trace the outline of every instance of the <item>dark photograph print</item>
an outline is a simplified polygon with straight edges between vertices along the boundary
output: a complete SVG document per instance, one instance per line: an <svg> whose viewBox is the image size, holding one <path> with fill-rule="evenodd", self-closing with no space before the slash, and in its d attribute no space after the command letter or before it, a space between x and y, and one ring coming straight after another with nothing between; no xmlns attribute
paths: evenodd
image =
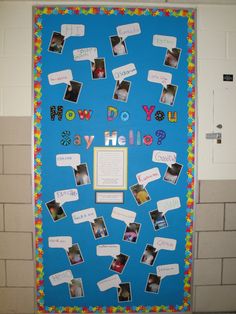
<svg viewBox="0 0 236 314"><path fill-rule="evenodd" d="M166 218L164 214L165 213L159 212L157 209L149 212L154 229L157 230L165 228L168 226Z"/></svg>
<svg viewBox="0 0 236 314"><path fill-rule="evenodd" d="M91 222L91 226L95 239L103 238L108 236L108 232L103 217L99 217L95 219L94 218L94 222Z"/></svg>
<svg viewBox="0 0 236 314"><path fill-rule="evenodd" d="M153 293L157 293L156 294L159 292L161 281L161 277L156 274L154 274L150 273L148 277L147 282L145 289L145 292Z"/></svg>
<svg viewBox="0 0 236 314"><path fill-rule="evenodd" d="M79 97L82 86L82 83L75 81L70 81L70 85L67 85L64 97L64 100L69 101L75 103L77 102Z"/></svg>
<svg viewBox="0 0 236 314"><path fill-rule="evenodd" d="M57 32L53 32L48 49L51 52L57 53L61 54L62 53L65 41L65 37L59 33Z"/></svg>
<svg viewBox="0 0 236 314"><path fill-rule="evenodd" d="M110 270L112 270L116 272L121 274L122 273L123 273L125 267L128 261L129 258L130 257L124 254L121 253L115 257L112 262L110 266Z"/></svg>
<svg viewBox="0 0 236 314"><path fill-rule="evenodd" d="M172 184L176 184L180 175L181 171L183 166L177 163L175 163L168 167L165 174L163 178L163 180Z"/></svg>
<svg viewBox="0 0 236 314"><path fill-rule="evenodd" d="M141 224L137 223L131 223L127 226L126 226L123 238L123 240L128 242L135 243L137 242L141 226Z"/></svg>
<svg viewBox="0 0 236 314"><path fill-rule="evenodd" d="M180 60L181 49L177 48L173 48L172 50L167 49L167 50L164 63L165 65L173 68L178 68L179 58Z"/></svg>
<svg viewBox="0 0 236 314"><path fill-rule="evenodd" d="M112 49L112 52L114 56L119 56L128 54L127 53L127 49L125 41L120 37L116 35L110 37L110 41Z"/></svg>
<svg viewBox="0 0 236 314"><path fill-rule="evenodd" d="M162 93L160 99L160 103L166 104L172 106L174 105L175 98L177 91L177 87L178 86L169 84L169 85L166 86L168 87L164 87L163 85Z"/></svg>
<svg viewBox="0 0 236 314"><path fill-rule="evenodd" d="M154 263L158 252L155 247L152 247L154 246L148 244L145 249L141 258L141 263L143 263L147 265L152 266Z"/></svg>
<svg viewBox="0 0 236 314"><path fill-rule="evenodd" d="M47 202L46 205L52 218L54 222L58 221L66 217L66 215L63 209L60 205L59 203L58 203L54 200Z"/></svg>
<svg viewBox="0 0 236 314"><path fill-rule="evenodd" d="M130 283L120 283L119 286L121 287L117 288L118 303L119 302L127 302L132 301L132 296L131 287Z"/></svg>
<svg viewBox="0 0 236 314"><path fill-rule="evenodd" d="M93 62L91 62L91 66L92 76L93 79L104 79L106 78L106 74L105 59L103 58L98 58L93 60L95 61Z"/></svg>

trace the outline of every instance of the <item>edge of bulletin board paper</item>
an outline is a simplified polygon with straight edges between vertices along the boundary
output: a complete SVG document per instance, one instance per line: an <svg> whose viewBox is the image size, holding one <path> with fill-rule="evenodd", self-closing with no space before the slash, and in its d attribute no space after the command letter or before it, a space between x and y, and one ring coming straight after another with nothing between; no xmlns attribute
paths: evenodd
<svg viewBox="0 0 236 314"><path fill-rule="evenodd" d="M34 80L34 201L35 223L36 269L36 300L38 313L91 313L98 312L102 313L155 312L187 312L191 311L191 288L192 266L192 249L193 227L194 186L195 169L194 164L195 138L195 18L195 9L151 8L138 8L76 7L72 7L35 7L34 16L34 70L33 74ZM67 307L45 306L44 299L44 273L43 254L44 256L43 239L42 204L41 195L42 186L41 177L41 169L42 165L41 158L41 144L42 140L41 133L41 99L42 95L41 88L41 83L42 65L41 61L42 43L42 31L43 25L42 20L42 16L53 14L69 15L73 14L80 15L96 14L111 15L126 14L131 16L138 15L167 16L173 16L177 18L187 18L188 28L187 45L188 43L188 55L187 59L188 67L188 80L186 88L188 91L188 125L187 129L188 137L188 168L187 172L188 180L187 190L186 219L185 256L184 287L184 295L182 304L178 305L144 306L145 305L129 306L113 306L105 307L99 306Z"/></svg>

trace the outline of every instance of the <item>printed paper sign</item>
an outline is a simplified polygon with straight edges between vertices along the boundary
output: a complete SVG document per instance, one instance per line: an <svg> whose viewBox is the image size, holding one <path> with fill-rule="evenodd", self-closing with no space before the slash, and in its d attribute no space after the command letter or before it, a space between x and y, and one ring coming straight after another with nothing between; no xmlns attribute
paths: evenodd
<svg viewBox="0 0 236 314"><path fill-rule="evenodd" d="M153 45L159 47L164 47L169 49L172 50L172 48L175 48L177 43L177 38L175 37L170 36L154 35L153 38Z"/></svg>
<svg viewBox="0 0 236 314"><path fill-rule="evenodd" d="M119 275L116 274L116 275L111 276L104 279L98 282L97 281L97 285L100 291L105 291L112 288L119 288L119 285L121 282Z"/></svg>
<svg viewBox="0 0 236 314"><path fill-rule="evenodd" d="M120 245L118 244L109 244L107 245L97 245L96 250L97 256L110 256L115 257L120 254Z"/></svg>
<svg viewBox="0 0 236 314"><path fill-rule="evenodd" d="M121 82L126 78L137 74L137 71L135 65L132 63L113 69L112 72L113 76L115 80Z"/></svg>
<svg viewBox="0 0 236 314"><path fill-rule="evenodd" d="M60 154L56 155L56 165L59 166L70 166L77 170L77 166L81 163L80 158L80 154Z"/></svg>
<svg viewBox="0 0 236 314"><path fill-rule="evenodd" d="M88 48L84 48L73 50L74 61L81 61L88 60L92 62L94 62L94 59L98 58L98 54L97 49L96 47L90 47Z"/></svg>
<svg viewBox="0 0 236 314"><path fill-rule="evenodd" d="M130 24L122 25L117 27L117 33L120 38L121 36L123 40L127 38L129 36L137 35L141 33L141 31L139 23L132 23Z"/></svg>
<svg viewBox="0 0 236 314"><path fill-rule="evenodd" d="M159 212L166 213L168 211L180 208L181 206L179 197L172 197L174 198L170 198L158 201L157 203L157 207Z"/></svg>
<svg viewBox="0 0 236 314"><path fill-rule="evenodd" d="M153 151L152 160L153 162L164 163L168 165L172 165L172 164L176 163L176 158L177 156L175 152L165 151L155 150Z"/></svg>
<svg viewBox="0 0 236 314"><path fill-rule="evenodd" d="M62 248L68 251L68 248L71 247L72 247L72 237L68 236L58 236L54 237L49 237L48 240L48 244L49 248Z"/></svg>
<svg viewBox="0 0 236 314"><path fill-rule="evenodd" d="M172 74L170 73L157 71L153 70L149 70L148 72L148 76L147 80L154 83L159 83L163 85L165 87L169 84L171 84L172 76Z"/></svg>
<svg viewBox="0 0 236 314"><path fill-rule="evenodd" d="M67 38L71 36L84 36L85 30L85 26L81 24L62 24L61 27L61 34Z"/></svg>
<svg viewBox="0 0 236 314"><path fill-rule="evenodd" d="M157 167L155 167L148 170L141 172L136 175L137 180L139 184L145 186L150 182L157 180L161 177L159 170Z"/></svg>
<svg viewBox="0 0 236 314"><path fill-rule="evenodd" d="M157 271L157 275L161 277L162 279L167 276L175 275L179 274L179 265L177 264L169 264L167 265L161 265L157 266L156 271Z"/></svg>
<svg viewBox="0 0 236 314"><path fill-rule="evenodd" d="M67 202L74 201L78 200L79 198L78 192L77 189L67 189L69 190L64 190L56 191L54 194L55 201L61 205L62 205Z"/></svg>
<svg viewBox="0 0 236 314"><path fill-rule="evenodd" d="M74 223L77 224L85 222L93 222L97 217L96 213L95 208L88 208L83 210L82 210L72 213L72 218Z"/></svg>
<svg viewBox="0 0 236 314"><path fill-rule="evenodd" d="M71 271L72 270L67 270L51 275L50 277L49 275L49 279L52 285L55 286L59 285L63 283L67 283L71 282L72 278L73 280L73 275Z"/></svg>
<svg viewBox="0 0 236 314"><path fill-rule="evenodd" d="M123 221L128 225L134 222L136 217L136 213L132 211L118 207L113 207L113 210L111 216L112 218Z"/></svg>
<svg viewBox="0 0 236 314"><path fill-rule="evenodd" d="M48 75L48 80L50 85L55 85L65 83L66 85L70 85L70 81L74 80L73 79L72 71L69 69L65 70L52 73Z"/></svg>
<svg viewBox="0 0 236 314"><path fill-rule="evenodd" d="M153 246L154 247L159 251L160 250L168 250L173 251L175 250L177 241L175 239L163 238L159 237L155 237L154 239Z"/></svg>

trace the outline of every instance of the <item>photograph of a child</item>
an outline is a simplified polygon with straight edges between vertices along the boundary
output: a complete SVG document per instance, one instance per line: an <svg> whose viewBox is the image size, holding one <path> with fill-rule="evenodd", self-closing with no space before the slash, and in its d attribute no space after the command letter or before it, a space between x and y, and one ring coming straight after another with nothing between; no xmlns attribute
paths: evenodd
<svg viewBox="0 0 236 314"><path fill-rule="evenodd" d="M180 60L181 49L177 48L173 48L172 50L167 49L164 63L165 65L173 68L178 68L179 58Z"/></svg>
<svg viewBox="0 0 236 314"><path fill-rule="evenodd" d="M99 217L95 219L94 218L94 222L91 222L91 226L95 239L103 238L108 236L108 232L103 217Z"/></svg>
<svg viewBox="0 0 236 314"><path fill-rule="evenodd" d="M168 226L167 221L165 215L161 212L157 211L159 210L154 210L150 212L149 212L154 229L157 230L165 228Z"/></svg>
<svg viewBox="0 0 236 314"><path fill-rule="evenodd" d="M129 94L131 82L127 81L122 81L121 83L118 81L116 81L116 84L113 96L113 99L124 102L127 102Z"/></svg>
<svg viewBox="0 0 236 314"><path fill-rule="evenodd" d="M61 207L59 203L58 203L54 200L47 202L46 205L52 218L54 222L58 221L66 217L66 215L63 208Z"/></svg>
<svg viewBox="0 0 236 314"><path fill-rule="evenodd" d="M74 168L74 174L77 187L78 186L86 185L91 183L88 171L88 168L86 163L82 164L81 164L76 167L76 171Z"/></svg>
<svg viewBox="0 0 236 314"><path fill-rule="evenodd" d="M70 81L70 85L67 85L64 97L63 99L68 101L76 103L78 100L82 86L82 83L75 81Z"/></svg>
<svg viewBox="0 0 236 314"><path fill-rule="evenodd" d="M131 185L130 190L131 192L137 204L137 205L141 205L151 200L149 193L147 192L146 188L143 187L143 185L136 184L132 186Z"/></svg>
<svg viewBox="0 0 236 314"><path fill-rule="evenodd" d="M168 182L172 184L176 184L180 175L180 173L182 169L183 166L177 163L175 163L168 167L165 174L163 178L163 180Z"/></svg>
<svg viewBox="0 0 236 314"><path fill-rule="evenodd" d="M68 284L70 297L73 298L77 298L84 297L84 292L82 280L81 278L74 278L70 281L72 282Z"/></svg>
<svg viewBox="0 0 236 314"><path fill-rule="evenodd" d="M174 105L175 98L177 91L177 86L175 85L168 84L167 87L164 87L163 85L162 93L160 99L160 103L166 104L172 106Z"/></svg>
<svg viewBox="0 0 236 314"><path fill-rule="evenodd" d="M154 263L158 252L155 247L152 247L154 246L147 244L143 254L141 258L141 263L143 263L147 265L152 266Z"/></svg>
<svg viewBox="0 0 236 314"><path fill-rule="evenodd" d="M114 56L119 56L128 54L126 44L124 40L122 40L122 38L116 35L110 37L110 41L112 49L112 52Z"/></svg>
<svg viewBox="0 0 236 314"><path fill-rule="evenodd" d="M118 302L127 302L132 301L132 296L131 287L130 283L120 283L119 286L121 287L117 288L117 292Z"/></svg>
<svg viewBox="0 0 236 314"><path fill-rule="evenodd" d="M120 253L120 254L115 257L117 258L114 258L111 264L109 269L121 274L122 273L123 273L125 267L128 261L129 258L130 257L124 254Z"/></svg>
<svg viewBox="0 0 236 314"><path fill-rule="evenodd" d="M65 37L59 33L57 32L53 32L49 45L48 50L51 52L57 53L61 54L64 46L65 41Z"/></svg>
<svg viewBox="0 0 236 314"><path fill-rule="evenodd" d="M137 223L130 223L126 228L123 236L123 240L128 242L135 243L137 242L141 226L141 224Z"/></svg>
<svg viewBox="0 0 236 314"><path fill-rule="evenodd" d="M76 243L72 245L73 246L69 248L67 253L68 257L69 260L71 265L76 265L84 262L84 260L79 246L78 243Z"/></svg>
<svg viewBox="0 0 236 314"><path fill-rule="evenodd" d="M106 74L105 59L103 58L98 58L93 60L95 61L93 62L91 62L91 66L92 78L95 79L104 79L106 78Z"/></svg>
<svg viewBox="0 0 236 314"><path fill-rule="evenodd" d="M155 274L150 273L148 277L147 282L145 289L145 292L153 293L157 293L156 294L159 292L161 281L161 277Z"/></svg>

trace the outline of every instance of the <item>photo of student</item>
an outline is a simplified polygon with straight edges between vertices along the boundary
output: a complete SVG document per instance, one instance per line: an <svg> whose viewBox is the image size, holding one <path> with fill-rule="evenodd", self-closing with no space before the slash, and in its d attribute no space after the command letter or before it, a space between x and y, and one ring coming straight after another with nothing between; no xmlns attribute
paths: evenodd
<svg viewBox="0 0 236 314"><path fill-rule="evenodd" d="M95 61L93 62L91 62L91 66L92 76L93 79L102 79L106 78L106 72L105 63L105 59L103 58L98 58L93 60Z"/></svg>
<svg viewBox="0 0 236 314"><path fill-rule="evenodd" d="M121 286L117 289L118 301L119 302L127 302L132 300L132 296L130 283L120 283L119 286Z"/></svg>
<svg viewBox="0 0 236 314"><path fill-rule="evenodd" d="M176 94L177 90L177 87L178 86L169 84L169 85L166 86L168 87L164 87L163 85L162 93L160 98L160 102L165 104L173 106L174 104Z"/></svg>
<svg viewBox="0 0 236 314"><path fill-rule="evenodd" d="M165 65L173 68L177 68L178 66L179 61L181 52L181 49L177 48L173 48L172 50L167 49L167 50L164 63Z"/></svg>
<svg viewBox="0 0 236 314"><path fill-rule="evenodd" d="M116 83L116 84L113 96L113 99L124 102L127 102L130 88L130 84L132 84L128 81L122 81L120 84L118 80Z"/></svg>
<svg viewBox="0 0 236 314"><path fill-rule="evenodd" d="M165 215L161 212L157 211L159 210L153 210L155 211L151 211L150 214L151 219L154 229L156 230L164 228L168 226Z"/></svg>
<svg viewBox="0 0 236 314"><path fill-rule="evenodd" d="M89 174L88 172L88 168L86 163L78 165L76 171L74 168L74 174L77 187L78 186L86 185L91 183L90 180Z"/></svg>
<svg viewBox="0 0 236 314"><path fill-rule="evenodd" d="M50 42L48 50L51 52L57 53L61 54L63 49L64 43L64 41L65 37L59 33L57 32L53 32Z"/></svg>
<svg viewBox="0 0 236 314"><path fill-rule="evenodd" d="M156 258L158 252L155 247L154 247L151 245L146 245L146 247L143 254L141 258L141 263L143 263L147 265L151 266L153 265Z"/></svg>
<svg viewBox="0 0 236 314"><path fill-rule="evenodd" d="M75 81L70 81L70 85L67 85L67 86L64 97L63 99L68 101L76 103L78 100L80 92L82 87L82 83Z"/></svg>
<svg viewBox="0 0 236 314"><path fill-rule="evenodd" d="M66 217L66 215L62 207L54 200L51 201L47 203L46 204L47 207L52 218L54 222L58 221Z"/></svg>
<svg viewBox="0 0 236 314"><path fill-rule="evenodd" d="M104 237L108 236L107 228L106 227L103 217L99 217L94 220L94 222L91 222L91 225L92 229L95 239L103 238Z"/></svg>
<svg viewBox="0 0 236 314"><path fill-rule="evenodd" d="M114 258L110 266L110 270L112 270L116 272L121 274L123 271L126 265L129 258L127 255L120 253L120 254L115 257L117 258Z"/></svg>
<svg viewBox="0 0 236 314"><path fill-rule="evenodd" d="M143 187L143 185L136 184L132 186L131 185L130 189L133 196L137 204L137 205L141 205L149 201L150 201L150 197L146 189L146 188Z"/></svg>
<svg viewBox="0 0 236 314"><path fill-rule="evenodd" d="M156 295L159 291L161 282L161 277L156 275L157 274L149 274L147 281L146 287L145 288L145 292L156 293Z"/></svg>
<svg viewBox="0 0 236 314"><path fill-rule="evenodd" d="M125 41L120 37L116 35L110 37L110 41L112 49L112 52L114 56L119 56L128 54L127 53L127 49Z"/></svg>
<svg viewBox="0 0 236 314"><path fill-rule="evenodd" d="M70 281L72 282L68 284L69 288L70 297L73 298L77 298L84 297L84 292L83 288L82 279L80 278L74 278Z"/></svg>
<svg viewBox="0 0 236 314"><path fill-rule="evenodd" d="M76 243L77 244L73 244L72 247L69 248L67 254L71 265L76 265L84 262L80 249L78 244Z"/></svg>
<svg viewBox="0 0 236 314"><path fill-rule="evenodd" d="M168 182L172 184L176 184L180 175L180 173L182 169L183 166L177 163L175 163L168 167L164 176L163 180Z"/></svg>
<svg viewBox="0 0 236 314"><path fill-rule="evenodd" d="M123 240L129 242L136 243L137 241L141 226L141 224L137 223L130 223L129 226L127 226L124 233Z"/></svg>

